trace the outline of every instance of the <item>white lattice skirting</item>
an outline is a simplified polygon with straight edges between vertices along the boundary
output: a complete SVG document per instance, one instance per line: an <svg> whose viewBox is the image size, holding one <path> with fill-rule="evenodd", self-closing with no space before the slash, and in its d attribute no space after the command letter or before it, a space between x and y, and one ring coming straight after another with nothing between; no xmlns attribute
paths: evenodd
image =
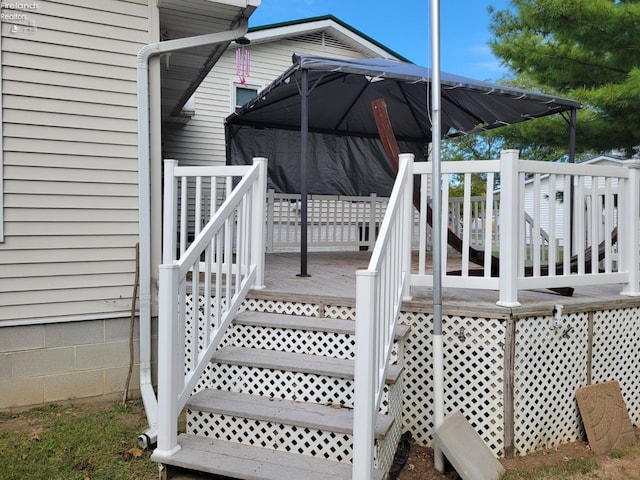
<svg viewBox="0 0 640 480"><path fill-rule="evenodd" d="M494 453L502 457L507 449L521 455L585 437L575 399L575 389L586 385L615 379L619 381L632 423L640 426L640 378L638 374L637 353L640 348L640 308L634 307L563 315L558 326L552 316L519 318L514 320L448 315L443 318L445 357L445 414L460 410ZM411 432L417 442L431 444L433 430L432 385L432 315L428 313L404 311L400 321L411 326L411 334L405 345L404 391L402 400L404 429ZM249 298L244 307L249 310L346 319L355 319L353 306L320 305ZM513 328L512 374L513 398L505 398L505 361L505 346L509 328ZM510 408L513 420L513 438L505 438L505 419ZM323 386L320 380L310 391ZM318 344L319 351L329 347Z"/></svg>

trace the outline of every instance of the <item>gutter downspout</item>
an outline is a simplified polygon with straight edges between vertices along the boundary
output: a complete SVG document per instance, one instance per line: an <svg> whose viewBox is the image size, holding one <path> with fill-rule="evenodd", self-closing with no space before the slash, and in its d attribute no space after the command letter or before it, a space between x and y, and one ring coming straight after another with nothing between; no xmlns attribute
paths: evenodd
<svg viewBox="0 0 640 480"><path fill-rule="evenodd" d="M243 17L238 20L238 25L234 30L148 44L139 51L137 58L138 139L139 223L140 265L140 299L139 312L140 334L140 390L150 428L138 437L138 444L145 449L157 442L157 428L158 412L157 399L153 388L151 370L151 303L152 299L151 282L151 202L150 167L149 60L159 55L191 48L230 42L245 35L248 29L248 20Z"/></svg>

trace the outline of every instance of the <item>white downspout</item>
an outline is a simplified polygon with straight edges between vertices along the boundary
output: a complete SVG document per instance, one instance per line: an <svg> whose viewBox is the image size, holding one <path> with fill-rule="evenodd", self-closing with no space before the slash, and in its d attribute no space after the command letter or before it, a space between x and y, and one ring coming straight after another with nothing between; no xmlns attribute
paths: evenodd
<svg viewBox="0 0 640 480"><path fill-rule="evenodd" d="M139 311L140 333L140 389L150 428L137 438L140 446L146 448L155 443L157 439L157 423L158 415L157 400L152 382L151 365L151 302L152 298L151 285L151 204L150 164L149 61L154 56L195 47L213 45L230 42L245 35L248 28L247 18L241 18L236 29L228 31L154 43L146 45L139 51L137 59L138 137L139 181L139 233L140 255L140 300Z"/></svg>

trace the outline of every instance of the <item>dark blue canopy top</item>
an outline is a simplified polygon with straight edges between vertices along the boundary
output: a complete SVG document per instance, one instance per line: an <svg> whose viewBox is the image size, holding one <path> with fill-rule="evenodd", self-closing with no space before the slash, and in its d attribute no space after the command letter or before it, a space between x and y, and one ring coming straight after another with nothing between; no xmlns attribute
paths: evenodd
<svg viewBox="0 0 640 480"><path fill-rule="evenodd" d="M293 56L293 65L249 103L226 119L227 141L229 148L228 163L244 163L254 155L268 157L270 162L270 181L277 190L292 192L299 191L296 178L300 152L296 145L301 125L301 79L303 70L307 72L309 89L308 100L308 124L313 162L318 165L316 175L335 177L336 168L350 178L327 184L327 179L312 178L311 193L351 194L384 193L388 188L380 189L381 183L391 184L394 176L388 172L383 150L377 140L378 132L371 105L373 100L384 99L393 131L403 151L421 155L424 145L431 141L431 69L408 63L378 58L356 59L337 59L298 54ZM581 103L571 100L475 80L442 72L441 77L441 130L444 137L472 133L579 108ZM363 169L361 177L352 169Z"/></svg>

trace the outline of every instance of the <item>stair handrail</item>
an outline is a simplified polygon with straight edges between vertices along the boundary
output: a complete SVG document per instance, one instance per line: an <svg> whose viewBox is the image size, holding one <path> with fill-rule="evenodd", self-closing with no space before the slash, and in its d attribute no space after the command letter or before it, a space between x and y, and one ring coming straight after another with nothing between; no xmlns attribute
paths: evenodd
<svg viewBox="0 0 640 480"><path fill-rule="evenodd" d="M385 383L385 373L389 363L394 337L394 330L400 311L403 299L409 299L413 184L413 154L400 154L399 159L399 169L368 268L356 271L356 319L353 448L353 462L352 479L370 480L373 474L374 429Z"/></svg>
<svg viewBox="0 0 640 480"><path fill-rule="evenodd" d="M155 454L159 456L171 456L180 449L177 439L177 418L207 366L211 357L224 338L225 332L251 288L264 288L264 219L266 188L266 158L256 158L236 186L212 216L179 259L161 264L159 268L158 396L158 439ZM165 214L173 216L164 223L169 230L176 227L176 213L175 179L165 177ZM187 337L186 326L189 314L191 321L191 335ZM189 287L191 295L191 310L188 314ZM205 260L201 280L201 258ZM209 301L210 296L216 297L216 305ZM176 235L169 231L165 239ZM230 172L238 172L234 166ZM201 303L201 291L205 294ZM184 345L190 341L189 349Z"/></svg>

